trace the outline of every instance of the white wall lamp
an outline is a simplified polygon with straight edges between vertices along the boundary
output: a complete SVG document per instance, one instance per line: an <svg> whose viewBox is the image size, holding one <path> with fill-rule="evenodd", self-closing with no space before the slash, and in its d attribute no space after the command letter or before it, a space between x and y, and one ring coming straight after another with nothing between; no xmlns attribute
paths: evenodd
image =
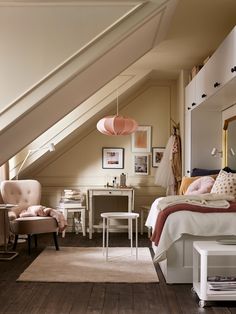
<svg viewBox="0 0 236 314"><path fill-rule="evenodd" d="M49 145L43 146L35 149L29 150L25 158L21 164L17 172L16 176L16 180L18 180L19 174L21 171L27 160L32 153L37 151L44 150L42 149L46 150L51 151L49 152L55 151L55 147L53 143L49 143Z"/></svg>
<svg viewBox="0 0 236 314"><path fill-rule="evenodd" d="M230 154L231 156L235 156L235 152L233 148L231 146L230 150Z"/></svg>
<svg viewBox="0 0 236 314"><path fill-rule="evenodd" d="M214 147L211 152L211 155L215 157L218 155L220 155L221 159L222 157L223 152L218 150L218 149Z"/></svg>

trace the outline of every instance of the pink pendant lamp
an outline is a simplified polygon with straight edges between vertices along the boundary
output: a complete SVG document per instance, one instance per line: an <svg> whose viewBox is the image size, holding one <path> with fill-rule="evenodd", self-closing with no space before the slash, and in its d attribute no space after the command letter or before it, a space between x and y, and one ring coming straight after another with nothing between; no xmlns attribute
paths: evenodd
<svg viewBox="0 0 236 314"><path fill-rule="evenodd" d="M98 121L97 126L98 131L102 133L103 134L111 136L116 135L128 135L132 133L137 129L138 125L136 121L134 119L126 117L120 116L118 113L118 92L117 94L117 114L112 116L107 116L103 118Z"/></svg>

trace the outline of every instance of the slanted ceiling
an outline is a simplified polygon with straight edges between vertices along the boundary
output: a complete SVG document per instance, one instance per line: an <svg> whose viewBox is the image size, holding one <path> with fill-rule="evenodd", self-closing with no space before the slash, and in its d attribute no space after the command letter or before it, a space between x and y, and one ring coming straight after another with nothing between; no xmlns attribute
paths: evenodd
<svg viewBox="0 0 236 314"><path fill-rule="evenodd" d="M51 71L14 101L0 109L0 147L5 147L0 156L0 164L2 164L29 144L88 99L130 65L137 60L153 47L162 37L167 28L170 12L174 7L175 0L157 0L144 2L130 2L128 7L125 3L126 10L113 17L113 22L109 28L106 24L105 30L99 32L94 38L68 58ZM19 81L24 79L24 69L18 69L17 76ZM112 3L108 1L102 3L96 2L96 6L105 6ZM40 8L51 8L49 3L45 6L41 3ZM37 3L28 7L27 10L37 7ZM11 12L11 7L6 6L9 16ZM86 27L82 27L78 32L86 31ZM29 44L26 49L36 49ZM95 9L94 5L89 5L90 10ZM8 39L7 32L3 35ZM117 5L118 1L112 4ZM55 10L55 2L53 5Z"/></svg>

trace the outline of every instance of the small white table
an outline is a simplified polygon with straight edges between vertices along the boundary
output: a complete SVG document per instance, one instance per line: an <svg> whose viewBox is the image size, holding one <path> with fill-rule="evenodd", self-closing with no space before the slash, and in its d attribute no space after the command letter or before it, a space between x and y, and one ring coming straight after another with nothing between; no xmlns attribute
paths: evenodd
<svg viewBox="0 0 236 314"><path fill-rule="evenodd" d="M83 236L86 236L86 225L85 214L86 206L81 206L80 204L72 203L60 203L58 210L60 210L62 211L67 221L68 213L80 213L80 221L82 229ZM65 233L66 231L65 229L62 233L62 237L65 237ZM75 225L75 221L74 219L74 223ZM75 220L75 217L74 218Z"/></svg>
<svg viewBox="0 0 236 314"><path fill-rule="evenodd" d="M224 245L220 244L215 241L194 241L193 244L193 291L197 293L198 297L200 298L199 305L200 307L204 307L206 305L206 301L235 300L236 302L236 291L232 291L226 294L222 292L222 293L218 290L216 294L208 289L207 275L208 269L208 256L236 256L236 245ZM199 255L200 257L200 266L199 263ZM200 270L200 276L198 275Z"/></svg>
<svg viewBox="0 0 236 314"><path fill-rule="evenodd" d="M138 213L122 212L108 212L104 213L101 213L101 217L103 218L103 252L104 254L105 242L105 232L106 234L106 262L108 259L108 253L109 239L109 235L110 219L127 219L128 221L129 232L130 236L131 254L132 256L133 240L133 233L132 220L135 220L136 238L135 244L136 248L136 261L138 258L138 219L139 215Z"/></svg>

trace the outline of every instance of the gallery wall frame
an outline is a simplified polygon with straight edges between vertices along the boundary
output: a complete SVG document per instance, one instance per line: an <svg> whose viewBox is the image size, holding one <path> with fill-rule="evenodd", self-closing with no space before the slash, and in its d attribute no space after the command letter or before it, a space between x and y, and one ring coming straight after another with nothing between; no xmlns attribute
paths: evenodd
<svg viewBox="0 0 236 314"><path fill-rule="evenodd" d="M137 153L133 155L133 171L135 175L148 175L149 173L149 154L139 153Z"/></svg>
<svg viewBox="0 0 236 314"><path fill-rule="evenodd" d="M152 147L152 167L157 168L159 165L163 156L165 149L165 147Z"/></svg>
<svg viewBox="0 0 236 314"><path fill-rule="evenodd" d="M102 150L102 168L105 169L123 169L124 167L124 148L110 147L103 147Z"/></svg>
<svg viewBox="0 0 236 314"><path fill-rule="evenodd" d="M144 153L151 152L151 135L152 127L150 126L138 126L137 130L131 135L131 151L135 153Z"/></svg>

